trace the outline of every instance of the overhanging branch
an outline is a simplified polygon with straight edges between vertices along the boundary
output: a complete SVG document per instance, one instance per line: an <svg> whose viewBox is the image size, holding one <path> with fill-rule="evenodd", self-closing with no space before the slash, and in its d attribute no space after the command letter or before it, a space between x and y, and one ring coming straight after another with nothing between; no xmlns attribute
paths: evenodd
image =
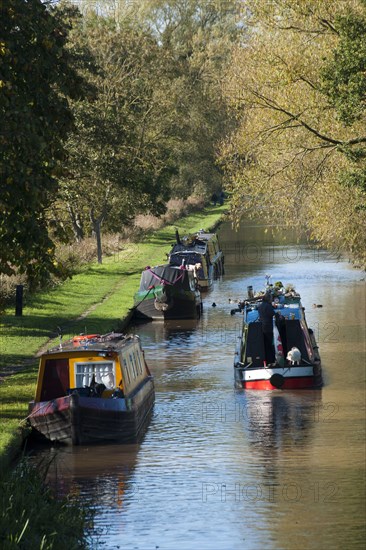
<svg viewBox="0 0 366 550"><path fill-rule="evenodd" d="M271 109L282 113L288 116L290 118L284 122L284 125L288 125L289 121L296 121L307 130L314 135L319 139L333 145L346 146L354 145L362 143L366 143L366 136L362 136L348 140L344 141L345 140L336 139L324 134L311 126L300 117L304 111L300 113L295 114L281 106L275 101L252 89L251 91L253 95L262 101Z"/></svg>

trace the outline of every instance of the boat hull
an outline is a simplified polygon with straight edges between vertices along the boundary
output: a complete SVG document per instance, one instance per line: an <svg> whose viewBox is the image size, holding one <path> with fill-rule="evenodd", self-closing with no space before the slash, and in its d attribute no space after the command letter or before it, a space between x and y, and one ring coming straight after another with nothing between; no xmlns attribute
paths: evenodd
<svg viewBox="0 0 366 550"><path fill-rule="evenodd" d="M35 435L53 442L77 445L107 441L136 442L143 434L151 416L155 398L154 386L152 378L147 378L128 398L117 398L87 397L80 395L75 391L70 395L57 398L51 401L37 402L31 402L29 408L29 422Z"/></svg>
<svg viewBox="0 0 366 550"><path fill-rule="evenodd" d="M146 320L163 320L186 319L196 319L200 317L202 309L202 304L201 299L186 299L175 296L172 299L170 308L166 310L158 309L154 298L145 299L137 305L134 314L136 318Z"/></svg>
<svg viewBox="0 0 366 550"><path fill-rule="evenodd" d="M283 390L292 389L316 389L321 388L323 384L320 365L299 365L299 366L272 368L260 368L256 369L244 368L237 366L235 368L235 381L236 387L240 388L258 390L274 390L279 389Z"/></svg>

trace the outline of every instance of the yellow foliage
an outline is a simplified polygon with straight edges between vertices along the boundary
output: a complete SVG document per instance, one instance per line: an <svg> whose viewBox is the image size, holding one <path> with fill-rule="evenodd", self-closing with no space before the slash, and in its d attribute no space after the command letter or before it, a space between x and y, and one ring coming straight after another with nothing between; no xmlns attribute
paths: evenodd
<svg viewBox="0 0 366 550"><path fill-rule="evenodd" d="M232 214L237 220L244 216L272 219L280 212L282 221L292 227L301 227L326 246L345 250L365 262L365 198L360 189L346 187L340 183L340 174L352 168L352 163L345 155L341 146L364 134L365 118L359 120L350 126L345 126L321 89L321 71L331 57L339 39L333 25L336 17L363 9L359 0L279 0L273 3L266 0L249 0L247 13L248 41L234 52L232 65L226 77L224 93L240 122L239 128L221 147L221 160L226 172L228 189L233 193Z"/></svg>

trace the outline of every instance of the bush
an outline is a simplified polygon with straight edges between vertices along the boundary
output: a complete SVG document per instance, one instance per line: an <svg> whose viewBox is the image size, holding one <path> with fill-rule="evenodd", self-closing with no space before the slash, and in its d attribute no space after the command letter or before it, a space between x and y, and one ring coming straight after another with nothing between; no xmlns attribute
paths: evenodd
<svg viewBox="0 0 366 550"><path fill-rule="evenodd" d="M21 275L7 276L1 273L0 278L0 315L6 307L12 303L15 304L16 285L24 285L26 288L26 279L25 275Z"/></svg>
<svg viewBox="0 0 366 550"><path fill-rule="evenodd" d="M163 223L163 219L153 215L149 214L146 215L140 214L135 217L134 224L134 226L141 229L149 231L152 230L156 230L162 227L164 222Z"/></svg>

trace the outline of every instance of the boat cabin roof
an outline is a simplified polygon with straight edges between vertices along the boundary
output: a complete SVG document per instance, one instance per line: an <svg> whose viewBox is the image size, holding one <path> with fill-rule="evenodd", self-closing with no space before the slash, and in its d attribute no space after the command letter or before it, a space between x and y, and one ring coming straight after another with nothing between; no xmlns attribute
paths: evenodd
<svg viewBox="0 0 366 550"><path fill-rule="evenodd" d="M276 313L281 314L285 319L294 320L299 320L303 318L303 308L299 298L291 298L289 299L282 296L278 298L278 302L276 303L274 308ZM263 302L259 301L254 302L256 303L249 303L246 307L246 322L249 323L255 322L259 320L258 305Z"/></svg>
<svg viewBox="0 0 366 550"><path fill-rule="evenodd" d="M185 254L196 253L202 255L206 254L207 250L207 245L203 243L199 243L195 242L189 245L182 244L178 244L174 245L170 253L170 255L177 254Z"/></svg>
<svg viewBox="0 0 366 550"><path fill-rule="evenodd" d="M197 238L201 240L207 241L212 240L216 240L217 238L217 237L216 233L208 233L203 231L199 231L197 234Z"/></svg>
<svg viewBox="0 0 366 550"><path fill-rule="evenodd" d="M75 352L76 354L80 354L80 352L88 352L92 351L99 352L118 352L123 348L134 342L139 341L139 337L135 335L127 335L120 333L116 333L112 332L105 335L92 334L88 335L80 335L61 343L62 344L47 351L44 355L53 355L68 352Z"/></svg>

